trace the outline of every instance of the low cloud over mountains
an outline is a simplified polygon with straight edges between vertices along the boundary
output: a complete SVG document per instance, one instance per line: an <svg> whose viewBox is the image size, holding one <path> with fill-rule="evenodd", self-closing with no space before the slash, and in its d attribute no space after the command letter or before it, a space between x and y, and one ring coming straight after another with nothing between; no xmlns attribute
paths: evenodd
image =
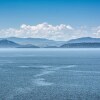
<svg viewBox="0 0 100 100"><path fill-rule="evenodd" d="M14 29L16 28L2 29L0 31L0 37L23 37L21 38L25 37L28 38L26 37L39 38L44 38L54 40L66 40L64 41L69 40L74 38L85 37L100 37L100 26L96 27L89 27L83 26L77 27L73 27L70 25L61 24L59 25L53 25L46 23L41 23L43 24L33 25L29 25L23 24L19 27L21 28Z"/></svg>

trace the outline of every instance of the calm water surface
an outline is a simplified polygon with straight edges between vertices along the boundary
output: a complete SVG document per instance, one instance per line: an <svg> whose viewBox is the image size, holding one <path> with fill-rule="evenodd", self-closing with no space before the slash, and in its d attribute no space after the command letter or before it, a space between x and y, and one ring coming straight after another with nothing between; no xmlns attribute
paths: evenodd
<svg viewBox="0 0 100 100"><path fill-rule="evenodd" d="M0 100L100 100L100 49L27 49L23 48L25 49L0 49Z"/></svg>

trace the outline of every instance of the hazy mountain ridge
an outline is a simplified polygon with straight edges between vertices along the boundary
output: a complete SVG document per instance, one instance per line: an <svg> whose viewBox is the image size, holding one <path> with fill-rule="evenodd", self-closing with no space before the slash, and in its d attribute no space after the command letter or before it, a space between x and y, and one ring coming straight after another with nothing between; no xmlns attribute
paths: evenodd
<svg viewBox="0 0 100 100"><path fill-rule="evenodd" d="M100 48L100 43L68 43L63 45L62 44L61 48Z"/></svg>
<svg viewBox="0 0 100 100"><path fill-rule="evenodd" d="M64 42L66 41L57 41L51 40L40 38L22 38L10 37L8 38L0 38L0 48L100 48L100 38L83 37L81 38L74 39ZM35 45L37 44L40 46Z"/></svg>
<svg viewBox="0 0 100 100"><path fill-rule="evenodd" d="M14 48L12 47L17 47L21 45L11 41L9 41L5 39L1 40L0 41L0 47L3 48L4 47L5 48L9 47L7 48L11 47Z"/></svg>
<svg viewBox="0 0 100 100"><path fill-rule="evenodd" d="M72 39L68 41L64 44L60 47L62 48L100 48L100 38L96 38L86 37L81 37L83 38Z"/></svg>
<svg viewBox="0 0 100 100"><path fill-rule="evenodd" d="M55 46L60 46L65 42L63 41L56 41L42 38L23 38L13 37L9 37L7 38L6 39L10 41L12 41L19 44L24 45L26 45L31 44L35 46L42 47ZM1 38L0 39L1 40L6 38L2 38Z"/></svg>
<svg viewBox="0 0 100 100"><path fill-rule="evenodd" d="M26 45L23 45L16 43L12 41L6 40L8 39L2 39L4 40L0 40L0 48L40 48L38 47L30 44Z"/></svg>
<svg viewBox="0 0 100 100"><path fill-rule="evenodd" d="M83 38L72 39L66 42L69 43L100 43L100 38L96 38L88 37L81 37Z"/></svg>

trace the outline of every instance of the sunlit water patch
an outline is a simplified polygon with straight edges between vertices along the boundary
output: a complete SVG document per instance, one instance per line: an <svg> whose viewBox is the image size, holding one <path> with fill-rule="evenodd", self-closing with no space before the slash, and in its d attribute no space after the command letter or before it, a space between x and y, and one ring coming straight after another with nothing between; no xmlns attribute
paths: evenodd
<svg viewBox="0 0 100 100"><path fill-rule="evenodd" d="M43 78L38 78L34 80L33 79L33 83L38 86L49 86L54 84L49 82L48 82Z"/></svg>

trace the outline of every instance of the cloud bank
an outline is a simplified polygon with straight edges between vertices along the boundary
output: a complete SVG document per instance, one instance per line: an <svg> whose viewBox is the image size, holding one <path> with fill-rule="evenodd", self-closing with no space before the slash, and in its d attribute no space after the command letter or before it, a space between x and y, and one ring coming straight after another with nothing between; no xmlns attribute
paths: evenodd
<svg viewBox="0 0 100 100"><path fill-rule="evenodd" d="M56 26L46 23L41 23L43 24L33 25L34 26L23 24L19 27L21 28L15 29L16 28L2 29L0 31L0 37L21 37L25 38L29 37L36 38L44 38L54 40L62 40L64 41L69 40L74 38L85 37L95 37L99 38L100 36L100 26L96 27L89 27L91 28L83 26L77 28L75 27L70 26L72 25L67 25L63 24L57 25Z"/></svg>

